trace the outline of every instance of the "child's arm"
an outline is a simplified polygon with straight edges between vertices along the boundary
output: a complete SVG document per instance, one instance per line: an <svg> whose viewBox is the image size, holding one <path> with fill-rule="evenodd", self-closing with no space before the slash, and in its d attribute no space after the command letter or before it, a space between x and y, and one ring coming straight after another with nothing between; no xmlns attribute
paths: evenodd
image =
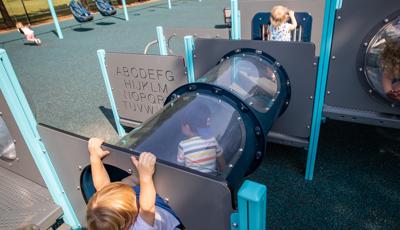
<svg viewBox="0 0 400 230"><path fill-rule="evenodd" d="M99 138L91 138L88 144L88 148L90 156L91 169L93 180L94 185L97 192L107 185L110 184L110 179L108 174L102 162L102 158L109 154L109 151L105 151L101 148L101 144L105 141Z"/></svg>
<svg viewBox="0 0 400 230"><path fill-rule="evenodd" d="M290 31L296 29L297 27L297 21L294 15L294 11L292 9L291 11L290 9L289 14L291 20L291 24L289 24L289 27L288 27Z"/></svg>
<svg viewBox="0 0 400 230"><path fill-rule="evenodd" d="M217 141L217 148L216 152L217 156L217 160L220 172L221 170L221 173L224 169L226 164L222 148L220 146Z"/></svg>
<svg viewBox="0 0 400 230"><path fill-rule="evenodd" d="M218 165L221 172L224 170L226 164L225 159L223 155L219 156L217 158Z"/></svg>
<svg viewBox="0 0 400 230"><path fill-rule="evenodd" d="M139 210L139 214L144 221L148 224L152 226L154 225L155 217L155 210L156 192L153 180L153 175L155 170L155 166L156 158L152 153L144 152L140 154L138 161L134 156L131 157L132 161L139 173L140 189L140 195L139 204L140 208Z"/></svg>
<svg viewBox="0 0 400 230"><path fill-rule="evenodd" d="M393 89L392 88L393 75L387 71L385 69L383 72L382 83L383 89L386 94L390 93Z"/></svg>

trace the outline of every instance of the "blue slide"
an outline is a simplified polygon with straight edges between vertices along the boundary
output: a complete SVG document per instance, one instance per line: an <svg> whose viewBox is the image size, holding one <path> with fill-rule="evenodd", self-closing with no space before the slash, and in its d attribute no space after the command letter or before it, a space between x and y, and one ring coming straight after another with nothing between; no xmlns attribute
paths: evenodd
<svg viewBox="0 0 400 230"><path fill-rule="evenodd" d="M70 9L75 19L79 22L87 22L93 20L93 15L85 8L83 6L80 1L71 0L69 4Z"/></svg>
<svg viewBox="0 0 400 230"><path fill-rule="evenodd" d="M116 10L110 2L109 0L95 0L96 6L99 12L104 16L109 16L114 15L116 14Z"/></svg>

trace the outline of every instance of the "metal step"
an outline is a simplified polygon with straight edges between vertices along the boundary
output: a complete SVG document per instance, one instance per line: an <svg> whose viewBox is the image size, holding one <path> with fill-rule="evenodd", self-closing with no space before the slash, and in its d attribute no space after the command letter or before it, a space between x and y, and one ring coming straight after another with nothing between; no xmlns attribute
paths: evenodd
<svg viewBox="0 0 400 230"><path fill-rule="evenodd" d="M61 208L53 202L47 189L27 179L4 168L0 167L0 230L7 230L22 229L27 226L36 226L40 229L47 229L53 225L59 217L61 217L63 213Z"/></svg>

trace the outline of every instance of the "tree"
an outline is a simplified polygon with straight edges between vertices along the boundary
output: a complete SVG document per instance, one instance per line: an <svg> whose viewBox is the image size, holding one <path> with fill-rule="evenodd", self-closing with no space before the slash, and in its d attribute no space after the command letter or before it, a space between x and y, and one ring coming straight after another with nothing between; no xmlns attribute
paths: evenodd
<svg viewBox="0 0 400 230"><path fill-rule="evenodd" d="M14 22L13 22L11 17L10 16L4 3L3 0L0 0L0 11L4 21L7 26L10 27L14 26Z"/></svg>

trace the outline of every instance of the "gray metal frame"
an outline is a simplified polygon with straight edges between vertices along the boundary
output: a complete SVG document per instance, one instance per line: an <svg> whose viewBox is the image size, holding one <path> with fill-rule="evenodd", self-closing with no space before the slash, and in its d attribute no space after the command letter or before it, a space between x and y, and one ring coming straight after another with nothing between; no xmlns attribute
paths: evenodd
<svg viewBox="0 0 400 230"><path fill-rule="evenodd" d="M282 5L287 7L297 12L307 12L311 14L312 18L312 23L311 40L316 46L315 54L319 56L320 50L320 45L321 41L322 29L324 17L325 1L323 0L260 0L239 0L239 6L241 22L241 39L251 39L252 20L256 13L261 12L270 12L273 6L278 5Z"/></svg>
<svg viewBox="0 0 400 230"><path fill-rule="evenodd" d="M353 122L397 128L400 128L400 118L392 115L400 115L400 109L391 107L388 103L383 101L379 95L375 95L361 73L364 67L359 65L360 51L364 50L370 39L372 34L378 31L380 26L385 25L385 19L400 9L399 0L387 0L384 4L378 0L362 1L364 0L348 0L343 2L342 8L337 10L332 46L330 65L324 110L324 115L329 118Z"/></svg>
<svg viewBox="0 0 400 230"><path fill-rule="evenodd" d="M183 39L184 36L191 35L196 38L218 38L229 39L229 29L220 29L200 28L171 28L165 27L164 30L164 34L167 40L169 38L174 36L179 37Z"/></svg>
<svg viewBox="0 0 400 230"><path fill-rule="evenodd" d="M200 28L170 28L166 27L164 30L164 34L168 51L171 54L178 55L183 54L183 47L179 46L184 43L184 36L192 36L195 38L215 38L230 39L230 29L222 29ZM178 40L173 44L177 44L177 47L172 47L171 42L175 40Z"/></svg>
<svg viewBox="0 0 400 230"><path fill-rule="evenodd" d="M230 229L230 215L233 210L231 193L225 182L215 180L197 175L181 169L175 168L163 163L157 162L156 166L155 183L159 195L169 201L169 205L174 209L179 217L183 222L187 229L194 230L202 230L206 229L213 230ZM87 150L87 139L70 134L39 124L38 129L44 143L49 151L49 155L62 183L66 193L82 225L86 226L85 215L86 205L80 190L80 178L82 171L89 163L89 156ZM119 149L108 145L106 149L110 150L112 154L104 159L104 163L118 167L128 172L137 173L130 161L131 154Z"/></svg>
<svg viewBox="0 0 400 230"><path fill-rule="evenodd" d="M35 226L39 229L47 229L55 224L56 220L62 216L63 212L61 208L53 202L50 195L27 146L14 119L1 91L0 92L0 117L4 120L9 131L14 140L17 154L17 159L8 162L0 159L0 229L10 229L22 228L28 226Z"/></svg>
<svg viewBox="0 0 400 230"><path fill-rule="evenodd" d="M306 147L308 144L308 139L310 135L310 129L313 105L313 97L315 89L317 64L317 59L314 54L315 50L315 45L311 43L295 42L297 43L289 42L259 41L243 40L207 39L196 39L194 52L195 58L195 78L198 78L204 74L210 69L217 64L220 59L228 53L237 49L244 48L251 48L262 51L276 59L284 68L289 78L291 87L291 96L289 104L285 112L276 120L269 136L269 140L271 141L293 146Z"/></svg>
<svg viewBox="0 0 400 230"><path fill-rule="evenodd" d="M19 130L14 118L11 113L5 100L3 95L0 90L0 115L4 120L11 134L15 141L17 155L17 159L13 161L9 162L4 161L0 159L0 166L9 170L28 179L33 181L41 186L46 187L46 186L38 170L30 152Z"/></svg>

